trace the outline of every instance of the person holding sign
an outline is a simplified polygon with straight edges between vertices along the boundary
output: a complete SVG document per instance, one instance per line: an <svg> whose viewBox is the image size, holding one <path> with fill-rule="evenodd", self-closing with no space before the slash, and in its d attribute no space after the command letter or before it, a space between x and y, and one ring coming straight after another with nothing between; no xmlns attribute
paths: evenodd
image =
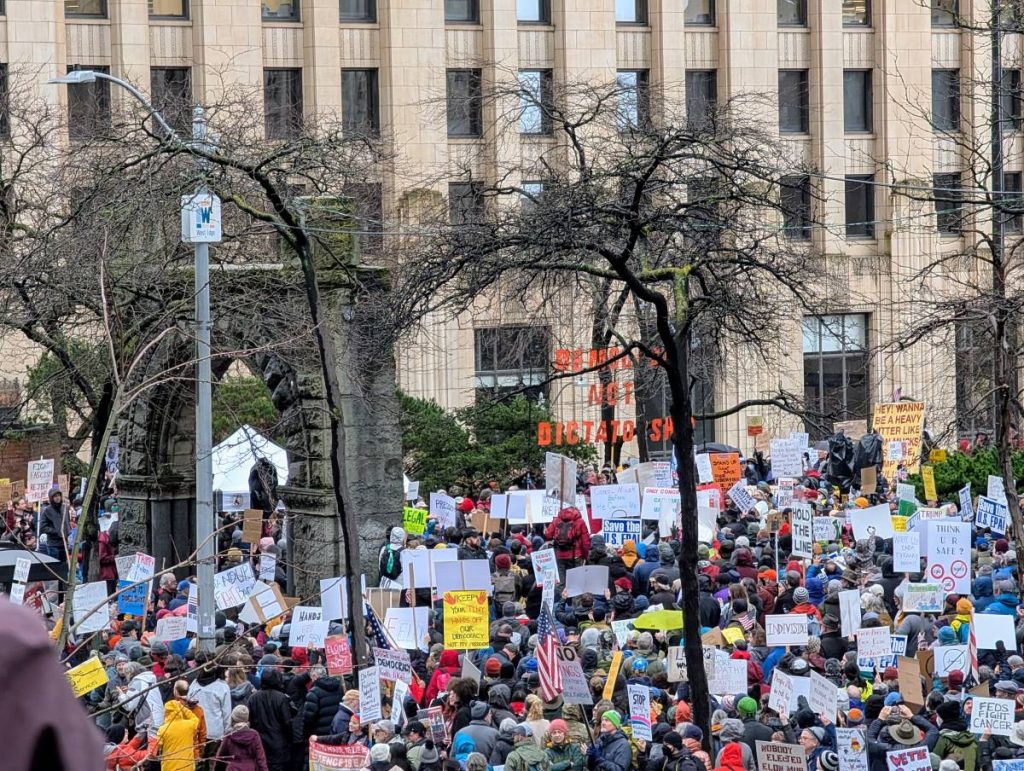
<svg viewBox="0 0 1024 771"><path fill-rule="evenodd" d="M558 516L547 526L544 538L553 544L560 575L564 576L567 570L583 565L590 551L591 541L589 530L583 521L581 513L575 507L569 506L560 510Z"/></svg>

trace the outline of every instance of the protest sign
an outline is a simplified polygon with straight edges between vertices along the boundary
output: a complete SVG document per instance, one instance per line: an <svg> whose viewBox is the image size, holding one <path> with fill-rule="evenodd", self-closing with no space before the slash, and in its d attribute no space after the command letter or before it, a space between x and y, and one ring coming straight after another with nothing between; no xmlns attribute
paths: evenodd
<svg viewBox="0 0 1024 771"><path fill-rule="evenodd" d="M276 575L277 557L273 554L264 553L260 555L258 575L258 579L262 581L273 581Z"/></svg>
<svg viewBox="0 0 1024 771"><path fill-rule="evenodd" d="M14 581L23 583L27 583L31 564L31 560L20 557L16 559L16 563L13 578Z"/></svg>
<svg viewBox="0 0 1024 771"><path fill-rule="evenodd" d="M881 627L861 628L857 631L857 652L858 658L878 658L888 656L891 652L891 631L886 625Z"/></svg>
<svg viewBox="0 0 1024 771"><path fill-rule="evenodd" d="M405 494L405 500L410 501L416 501L419 497L419 493L420 481L410 481L406 487Z"/></svg>
<svg viewBox="0 0 1024 771"><path fill-rule="evenodd" d="M1006 534L1008 509L1006 505L992 498L985 496L979 496L975 518L975 525L977 529L989 528L993 533Z"/></svg>
<svg viewBox="0 0 1024 771"><path fill-rule="evenodd" d="M191 633L198 633L198 594L196 584L190 584L189 589L186 614L187 630Z"/></svg>
<svg viewBox="0 0 1024 771"><path fill-rule="evenodd" d="M352 670L352 656L347 637L342 634L325 638L325 656L328 673L333 676L351 674Z"/></svg>
<svg viewBox="0 0 1024 771"><path fill-rule="evenodd" d="M527 500L525 496L516 494L510 492L505 495L505 510L506 518L510 523L527 522Z"/></svg>
<svg viewBox="0 0 1024 771"><path fill-rule="evenodd" d="M443 549L404 549L399 552L402 564L402 582L404 588L433 588L436 584L436 566L443 562L455 562L458 558L457 550L452 548Z"/></svg>
<svg viewBox="0 0 1024 771"><path fill-rule="evenodd" d="M906 584L903 588L903 610L919 613L937 613L941 611L945 596L938 584Z"/></svg>
<svg viewBox="0 0 1024 771"><path fill-rule="evenodd" d="M650 690L647 685L639 684L627 684L627 690L630 712L630 722L632 729L632 734L635 738L649 741L653 741L650 713Z"/></svg>
<svg viewBox="0 0 1024 771"><path fill-rule="evenodd" d="M369 764L369 747L360 744L334 745L328 745L317 742L310 742L309 749L309 771L335 771L339 769L357 769L366 768Z"/></svg>
<svg viewBox="0 0 1024 771"><path fill-rule="evenodd" d="M1015 617L1001 614L973 613L972 622L978 650L996 650L998 643L1002 641L1007 651L1015 651L1017 647L1014 624Z"/></svg>
<svg viewBox="0 0 1024 771"><path fill-rule="evenodd" d="M292 614L288 639L290 647L307 648L307 647L322 648L328 631L329 622L323 618L322 608L313 606L295 606L292 610Z"/></svg>
<svg viewBox="0 0 1024 771"><path fill-rule="evenodd" d="M921 746L889 751L886 754L887 768L891 771L931 771L932 768L928 746Z"/></svg>
<svg viewBox="0 0 1024 771"><path fill-rule="evenodd" d="M970 718L970 732L980 734L989 729L993 735L1010 737L1015 720L1015 701L1010 699L987 698L977 697L973 701Z"/></svg>
<svg viewBox="0 0 1024 771"><path fill-rule="evenodd" d="M220 572L216 573L214 577L214 594L217 610L224 610L243 604L255 586L256 580L250 564L246 562L242 564Z"/></svg>
<svg viewBox="0 0 1024 771"><path fill-rule="evenodd" d="M1006 494L1004 481L1002 477L998 475L993 475L989 474L987 478L987 497L995 500L1001 504L1006 505Z"/></svg>
<svg viewBox="0 0 1024 771"><path fill-rule="evenodd" d="M911 474L919 472L921 449L921 437L925 414L925 403L919 402L900 401L892 403L880 403L875 405L872 417L872 428L883 437L883 464L882 473L889 481L897 478L897 467L901 465ZM901 447L902 452L898 458L891 459L890 447L893 443Z"/></svg>
<svg viewBox="0 0 1024 771"><path fill-rule="evenodd" d="M780 669L775 669L772 674L771 689L768 704L768 708L780 714L789 712L790 705L794 688L793 677L784 672Z"/></svg>
<svg viewBox="0 0 1024 771"><path fill-rule="evenodd" d="M478 590L484 591L489 595L492 589L492 582L489 559L475 559L439 563L435 565L435 591L438 596L449 592Z"/></svg>
<svg viewBox="0 0 1024 771"><path fill-rule="evenodd" d="M382 718L381 692L381 681L379 667L371 666L360 670L358 675L360 697L359 712L360 720L368 723Z"/></svg>
<svg viewBox="0 0 1024 771"><path fill-rule="evenodd" d="M920 471L922 479L924 491L924 495L926 502L938 502L938 495L936 490L936 486L934 474L934 468L930 465L922 465Z"/></svg>
<svg viewBox="0 0 1024 771"><path fill-rule="evenodd" d="M574 597L587 593L602 595L609 585L608 580L609 567L605 565L591 565L566 570L566 597Z"/></svg>
<svg viewBox="0 0 1024 771"><path fill-rule="evenodd" d="M801 444L799 440L783 439L770 440L770 460L773 478L797 478L803 474L802 455L806 448L806 444Z"/></svg>
<svg viewBox="0 0 1024 771"><path fill-rule="evenodd" d="M611 519L639 518L641 510L639 485L633 484L621 484L619 485L598 485L591 487L590 504L594 518L606 520Z"/></svg>
<svg viewBox="0 0 1024 771"><path fill-rule="evenodd" d="M633 627L632 624L632 619L627 619L623 620L614 620L610 622L613 634L615 635L617 644L620 649L624 650L629 633Z"/></svg>
<svg viewBox="0 0 1024 771"><path fill-rule="evenodd" d="M545 458L545 473L546 495L559 501L560 505L571 506L575 503L576 483L578 466L577 461L557 453L547 452Z"/></svg>
<svg viewBox="0 0 1024 771"><path fill-rule="evenodd" d="M959 671L966 674L971 668L966 645L956 645L954 646L941 646L933 649L934 657L934 674L938 677L946 677L951 671Z"/></svg>
<svg viewBox="0 0 1024 771"><path fill-rule="evenodd" d="M65 675L75 697L80 697L106 684L109 680L107 672L99 658L91 657L84 662L66 671Z"/></svg>
<svg viewBox="0 0 1024 771"><path fill-rule="evenodd" d="M135 616L142 616L145 612L145 608L149 592L149 581L137 584L128 580L120 580L118 584L118 591L117 602L118 612Z"/></svg>
<svg viewBox="0 0 1024 771"><path fill-rule="evenodd" d="M248 544L258 544L262 537L263 529L263 512L258 509L246 509L243 514L242 541Z"/></svg>
<svg viewBox="0 0 1024 771"><path fill-rule="evenodd" d="M932 520L927 523L927 575L929 580L939 584L944 593L968 594L970 590L971 528L969 524L953 520Z"/></svg>
<svg viewBox="0 0 1024 771"><path fill-rule="evenodd" d="M444 648L456 650L470 650L489 647L489 609L487 593L481 590L448 592L443 595L444 619Z"/></svg>
<svg viewBox="0 0 1024 771"><path fill-rule="evenodd" d="M80 637L90 633L102 631L108 627L110 616L106 600L107 594L105 580L77 585L75 589L72 604L75 627L74 631L76 635Z"/></svg>
<svg viewBox="0 0 1024 771"><path fill-rule="evenodd" d="M396 645L400 648L408 650L420 649L424 651L428 650L424 640L428 632L429 620L429 608L424 607L410 608L391 607L386 610L384 621L384 627Z"/></svg>
<svg viewBox="0 0 1024 771"><path fill-rule="evenodd" d="M867 753L867 744L863 731L858 728L835 728L840 771L868 771L869 767Z"/></svg>
<svg viewBox="0 0 1024 771"><path fill-rule="evenodd" d="M53 482L54 459L41 459L34 461L29 461L27 467L26 485L24 495L29 503L37 502L41 503L46 501Z"/></svg>
<svg viewBox="0 0 1024 771"><path fill-rule="evenodd" d="M667 488L645 487L643 491L641 510L641 520L651 520L660 521L665 518L674 523L677 519L681 509L679 489Z"/></svg>
<svg viewBox="0 0 1024 771"><path fill-rule="evenodd" d="M480 669L474 665L468 656L463 659L461 671L461 677L473 680L474 682L479 683L483 674Z"/></svg>
<svg viewBox="0 0 1024 771"><path fill-rule="evenodd" d="M794 500L793 494L795 483L793 479L782 478L778 480L776 494L777 508L780 510L792 507Z"/></svg>
<svg viewBox="0 0 1024 771"><path fill-rule="evenodd" d="M183 616L172 616L168 615L158 620L154 636L155 640L166 642L171 642L179 640L187 636L187 619Z"/></svg>
<svg viewBox="0 0 1024 771"><path fill-rule="evenodd" d="M713 480L725 489L731 486L736 482L740 481L743 477L739 453L711 453L710 458Z"/></svg>
<svg viewBox="0 0 1024 771"><path fill-rule="evenodd" d="M606 519L603 524L602 532L607 546L622 546L626 540L633 540L638 543L641 541L642 527L640 519Z"/></svg>
<svg viewBox="0 0 1024 771"><path fill-rule="evenodd" d="M833 422L833 431L836 433L842 431L846 437L850 439L855 445L862 436L867 433L867 421L863 419L857 420L839 421Z"/></svg>
<svg viewBox="0 0 1024 771"><path fill-rule="evenodd" d="M248 624L262 624L284 613L288 606L277 585L258 582L253 589L239 615L239 619Z"/></svg>
<svg viewBox="0 0 1024 771"><path fill-rule="evenodd" d="M432 740L437 744L446 744L448 740L447 726L444 717L442 706L436 706L427 708L427 722Z"/></svg>
<svg viewBox="0 0 1024 771"><path fill-rule="evenodd" d="M860 627L861 617L860 592L856 590L839 591L839 598L841 617L841 633L845 636L850 636L855 634Z"/></svg>
<svg viewBox="0 0 1024 771"><path fill-rule="evenodd" d="M403 650L392 650L373 647L374 662L379 672L381 679L408 683L412 683L412 668L409 654Z"/></svg>
<svg viewBox="0 0 1024 771"><path fill-rule="evenodd" d="M593 700L588 681L582 669L581 663L577 660L567 660L560 658L556 661L561 674L563 689L561 693L565 704L574 704L593 705Z"/></svg>
<svg viewBox="0 0 1024 771"><path fill-rule="evenodd" d="M958 494L960 505L961 518L965 521L969 521L973 519L973 507L971 493L971 485L969 481L964 487L959 490Z"/></svg>
<svg viewBox="0 0 1024 771"><path fill-rule="evenodd" d="M531 555L531 560L538 585L544 585L547 581L558 582L558 572L556 556L554 549L549 548L535 551Z"/></svg>
<svg viewBox="0 0 1024 771"><path fill-rule="evenodd" d="M735 660L730 659L724 660L716 659L716 663L714 675L709 681L709 692L715 695L745 693L747 689L747 662L741 659Z"/></svg>
<svg viewBox="0 0 1024 771"><path fill-rule="evenodd" d="M836 523L841 521L831 517L818 516L813 518L813 540L817 542L829 542L837 539L837 530Z"/></svg>
<svg viewBox="0 0 1024 771"><path fill-rule="evenodd" d="M920 557L920 532L896 532L893 537L893 572L908 572L915 573L921 570Z"/></svg>
<svg viewBox="0 0 1024 771"><path fill-rule="evenodd" d="M439 526L443 529L449 527L455 527L456 523L456 511L454 498L444 493L431 493L429 496L429 514L437 518Z"/></svg>
<svg viewBox="0 0 1024 771"><path fill-rule="evenodd" d="M616 649L612 654L612 658L609 667L608 677L606 681L602 694L602 698L606 700L611 700L614 688L621 668L623 656L622 651Z"/></svg>
<svg viewBox="0 0 1024 771"><path fill-rule="evenodd" d="M711 459L709 454L703 453L695 455L696 466L698 473L698 479L700 483L709 483L714 481Z"/></svg>
<svg viewBox="0 0 1024 771"><path fill-rule="evenodd" d="M755 501L748 491L745 479L740 479L733 484L729 489L727 493L728 497L732 500L741 513L747 512L753 509L755 505Z"/></svg>
<svg viewBox="0 0 1024 771"><path fill-rule="evenodd" d="M808 640L808 621L807 616L799 614L784 614L780 615L765 615L765 623L766 637L768 646L806 645Z"/></svg>
<svg viewBox="0 0 1024 771"><path fill-rule="evenodd" d="M26 584L19 582L14 582L11 586L9 597L10 603L17 605L23 605L26 587Z"/></svg>
<svg viewBox="0 0 1024 771"><path fill-rule="evenodd" d="M682 682L686 677L685 647L679 646L671 646L668 650L666 659L667 667L667 674L669 682ZM708 648L714 652L714 648Z"/></svg>
<svg viewBox="0 0 1024 771"><path fill-rule="evenodd" d="M835 723L838 700L838 690L836 685L826 678L818 674L812 670L810 674L810 687L808 701L812 711L820 715L827 715L831 722Z"/></svg>
<svg viewBox="0 0 1024 771"><path fill-rule="evenodd" d="M862 493L866 495L876 492L877 487L877 470L875 466L870 466L860 469L860 488Z"/></svg>
<svg viewBox="0 0 1024 771"><path fill-rule="evenodd" d="M409 535L420 535L424 533L426 528L426 523L429 512L423 509L410 507L403 507L403 528Z"/></svg>
<svg viewBox="0 0 1024 771"><path fill-rule="evenodd" d="M155 573L155 558L140 552L136 552L132 565L128 572L126 579L133 583L152 579Z"/></svg>
<svg viewBox="0 0 1024 771"><path fill-rule="evenodd" d="M793 556L811 558L813 555L813 510L809 505L799 504L793 507L791 515L792 543L792 552Z"/></svg>
<svg viewBox="0 0 1024 771"><path fill-rule="evenodd" d="M897 660L899 690L904 701L913 707L921 708L925 703L922 694L920 662L914 657L899 656Z"/></svg>
<svg viewBox="0 0 1024 771"><path fill-rule="evenodd" d="M115 563L118 577L123 580L127 580L135 561L135 554L129 555L120 555L115 557Z"/></svg>
<svg viewBox="0 0 1024 771"><path fill-rule="evenodd" d="M791 744L759 741L755 741L757 760L757 768L761 771L807 771L807 764L804 748L797 744Z"/></svg>
<svg viewBox="0 0 1024 771"><path fill-rule="evenodd" d="M323 618L328 621L332 620L347 619L349 615L348 602L348 589L347 585L348 577L338 577L320 579L319 583L320 589L321 607L323 611Z"/></svg>
<svg viewBox="0 0 1024 771"><path fill-rule="evenodd" d="M852 524L855 539L867 539L876 536L886 539L893 538L894 531L890 515L890 506L886 503L864 509L850 509L847 513L848 519Z"/></svg>
<svg viewBox="0 0 1024 771"><path fill-rule="evenodd" d="M993 760L993 771L1024 771L1024 759L1018 759L1016 760Z"/></svg>

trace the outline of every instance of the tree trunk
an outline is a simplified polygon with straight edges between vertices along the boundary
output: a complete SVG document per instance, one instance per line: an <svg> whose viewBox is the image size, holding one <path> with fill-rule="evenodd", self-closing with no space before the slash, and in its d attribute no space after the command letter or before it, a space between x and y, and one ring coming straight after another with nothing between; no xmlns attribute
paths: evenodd
<svg viewBox="0 0 1024 771"><path fill-rule="evenodd" d="M92 428L91 457L101 459L98 470L94 476L91 472L87 485L95 480L96 490L101 490L104 482L107 468L105 461L106 443L100 444L100 440L108 423L111 423L111 431L107 435L107 442L116 422L116 416L112 414L115 388L112 383L106 383L99 404L95 407L92 417ZM94 546L97 542L99 525L98 520L98 513L100 502L99 494L93 496L92 501L87 509L84 500L80 517L87 529L85 536L89 540L84 544L85 552L83 559L83 571L86 581L91 582L99 580L99 567L98 550Z"/></svg>

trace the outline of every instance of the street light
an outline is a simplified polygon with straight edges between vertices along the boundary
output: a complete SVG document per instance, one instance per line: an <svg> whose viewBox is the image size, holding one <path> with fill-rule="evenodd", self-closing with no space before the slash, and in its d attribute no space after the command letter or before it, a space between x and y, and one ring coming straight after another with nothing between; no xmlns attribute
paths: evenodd
<svg viewBox="0 0 1024 771"><path fill-rule="evenodd" d="M214 595L215 539L212 481L212 430L210 334L209 243L221 241L220 200L201 186L194 194L181 196L182 241L195 244L195 288L196 294L195 331L197 343L196 468L196 529L198 548L198 579L197 636L200 650L213 651L215 641L215 599ZM202 107L197 105L193 108L192 143L182 140L142 92L128 82L109 74L92 70L72 70L65 75L50 79L50 84L81 85L106 80L126 90L140 103L155 120L171 143L182 148L197 147L203 149L207 147L206 123Z"/></svg>

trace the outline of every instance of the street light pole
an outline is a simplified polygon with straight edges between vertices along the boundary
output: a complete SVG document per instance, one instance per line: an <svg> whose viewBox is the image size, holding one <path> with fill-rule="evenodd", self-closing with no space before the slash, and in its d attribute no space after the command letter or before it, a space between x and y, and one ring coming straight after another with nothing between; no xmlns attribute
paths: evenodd
<svg viewBox="0 0 1024 771"><path fill-rule="evenodd" d="M196 534L198 553L198 607L197 632L199 649L213 652L215 645L215 615L214 578L216 564L216 528L213 499L212 468L212 410L210 340L211 320L209 274L209 243L221 241L219 200L201 185L196 192L181 198L182 241L194 244L195 295L196 383ZM56 84L76 85L105 80L123 88L139 102L155 120L171 143L184 148L188 147L144 94L130 83L109 74L90 70L75 70L48 82ZM202 106L196 105L193 110L192 147L207 149L207 126ZM206 167L201 158L197 163L201 173Z"/></svg>

